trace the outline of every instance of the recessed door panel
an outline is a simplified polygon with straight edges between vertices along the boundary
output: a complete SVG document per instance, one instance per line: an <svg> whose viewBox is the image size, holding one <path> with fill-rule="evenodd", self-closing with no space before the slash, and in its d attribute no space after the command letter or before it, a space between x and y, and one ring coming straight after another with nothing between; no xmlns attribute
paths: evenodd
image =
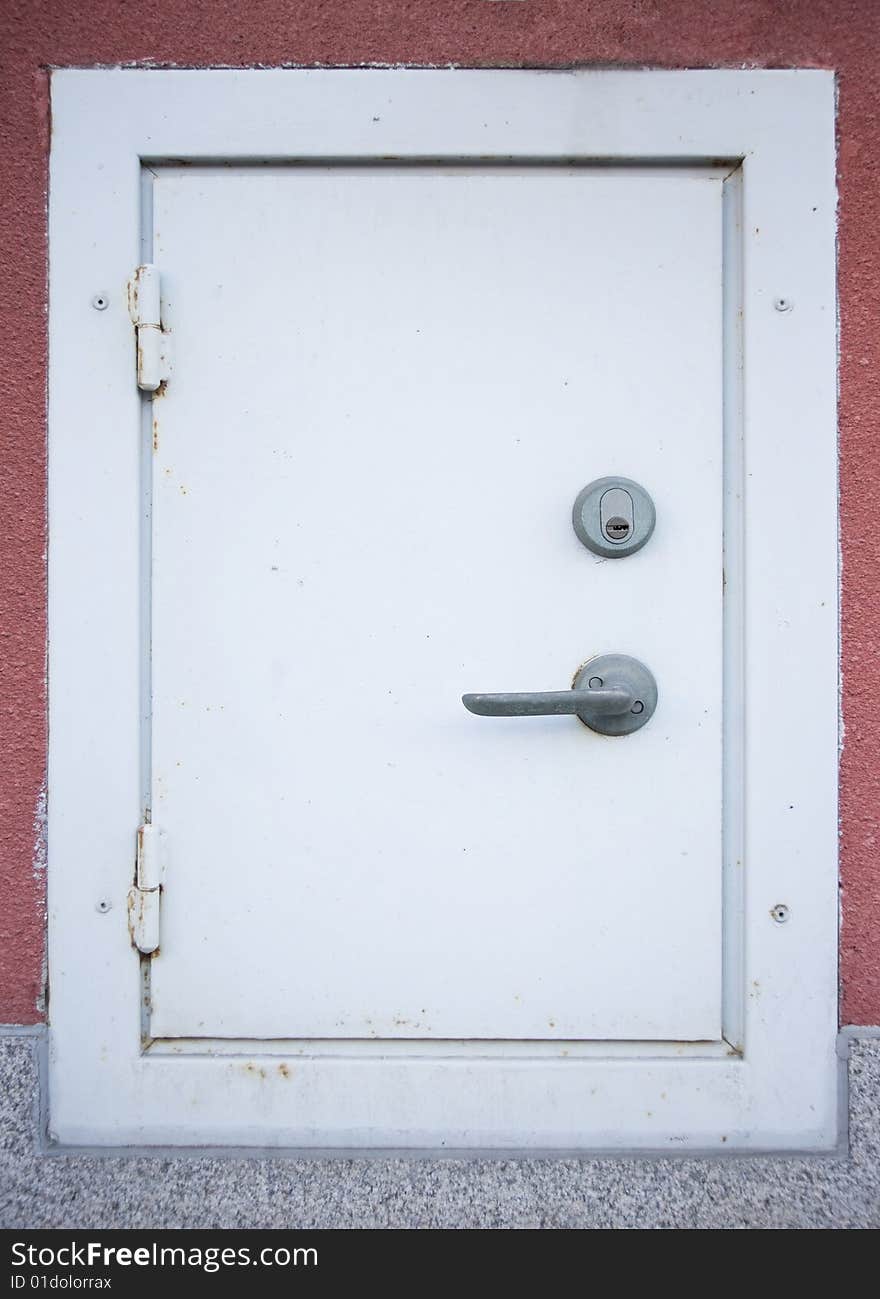
<svg viewBox="0 0 880 1299"><path fill-rule="evenodd" d="M721 181L695 169L642 171L539 167L328 167L163 169L154 185L154 238L175 354L175 377L154 403L152 628L153 818L168 840L162 947L151 968L153 1035L250 1038L717 1039L720 1034L721 413ZM465 691L566 690L584 659L614 651L647 663L659 684L657 713L638 734L607 738L573 717L475 718L460 703ZM656 502L657 528L645 550L620 560L600 559L582 547L571 526L572 501L589 480L618 473L640 481Z"/></svg>

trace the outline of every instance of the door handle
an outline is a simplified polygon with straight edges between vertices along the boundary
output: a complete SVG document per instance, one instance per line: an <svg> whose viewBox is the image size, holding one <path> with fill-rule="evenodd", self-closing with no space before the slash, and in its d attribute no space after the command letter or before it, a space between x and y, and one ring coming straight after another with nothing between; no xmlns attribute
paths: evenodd
<svg viewBox="0 0 880 1299"><path fill-rule="evenodd" d="M577 714L583 709L591 714L618 715L628 712L636 702L631 691L615 687L594 689L570 689L562 691L513 693L466 694L461 698L465 706L472 713L483 716L532 716Z"/></svg>
<svg viewBox="0 0 880 1299"><path fill-rule="evenodd" d="M569 690L544 692L506 693L470 693L462 696L463 706L476 715L494 717L575 715L588 727L604 735L625 735L640 729L655 712L658 695L656 681L648 668L636 659L619 653L593 657L579 669Z"/></svg>

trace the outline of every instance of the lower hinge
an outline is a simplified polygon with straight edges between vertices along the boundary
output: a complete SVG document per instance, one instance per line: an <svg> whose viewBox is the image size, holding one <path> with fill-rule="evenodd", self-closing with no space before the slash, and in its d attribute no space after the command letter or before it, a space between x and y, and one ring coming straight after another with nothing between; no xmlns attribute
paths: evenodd
<svg viewBox="0 0 880 1299"><path fill-rule="evenodd" d="M158 951L160 943L160 913L164 868L162 836L153 824L145 824L138 828L137 838L136 881L128 895L128 921L132 943L137 950L146 955L153 955Z"/></svg>

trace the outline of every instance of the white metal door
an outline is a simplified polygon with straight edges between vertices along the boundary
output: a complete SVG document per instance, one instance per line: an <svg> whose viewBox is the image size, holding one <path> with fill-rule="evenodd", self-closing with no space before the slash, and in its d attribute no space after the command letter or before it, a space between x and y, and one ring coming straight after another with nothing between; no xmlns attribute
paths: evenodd
<svg viewBox="0 0 880 1299"><path fill-rule="evenodd" d="M168 839L160 956L153 961L151 1029L157 1037L720 1038L722 445L721 285L722 177L689 168L641 171L532 167L377 167L171 169L154 181L154 258L162 273L176 372L154 407L152 622L153 822ZM659 680L660 708L642 732L603 738L572 717L476 719L460 703L468 689L565 689L586 657L616 650L644 659ZM644 481L661 517L649 546L625 560L597 560L573 535L571 504L584 483L612 472Z"/></svg>
<svg viewBox="0 0 880 1299"><path fill-rule="evenodd" d="M823 74L159 73L58 73L53 87L50 857L53 1132L66 1141L430 1147L825 1147L834 1140L835 554L834 532L833 81ZM474 717L460 702L466 691L564 691L585 659L613 651L647 663L660 689L656 714L632 736L604 738L572 717ZM588 481L615 474L639 481L656 503L657 529L637 555L600 560L575 537L571 503ZM171 373L156 394L138 394L124 285L139 262L156 266ZM157 951L139 956L123 924L137 826L147 820L164 850Z"/></svg>

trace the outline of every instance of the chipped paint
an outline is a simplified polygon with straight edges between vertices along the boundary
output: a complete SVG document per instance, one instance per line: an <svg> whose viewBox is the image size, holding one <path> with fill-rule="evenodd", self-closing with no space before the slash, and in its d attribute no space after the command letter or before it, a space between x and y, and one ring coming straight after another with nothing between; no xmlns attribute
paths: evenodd
<svg viewBox="0 0 880 1299"><path fill-rule="evenodd" d="M40 890L44 891L47 869L47 789L45 779L40 788L33 815L33 843L32 876ZM39 987L34 1000L34 1009L38 1017L42 1018L47 1012L49 987L48 978L48 948L44 945L40 969Z"/></svg>
<svg viewBox="0 0 880 1299"><path fill-rule="evenodd" d="M33 815L33 847L32 868L33 878L42 883L45 879L47 867L47 792L46 781L42 782Z"/></svg>

